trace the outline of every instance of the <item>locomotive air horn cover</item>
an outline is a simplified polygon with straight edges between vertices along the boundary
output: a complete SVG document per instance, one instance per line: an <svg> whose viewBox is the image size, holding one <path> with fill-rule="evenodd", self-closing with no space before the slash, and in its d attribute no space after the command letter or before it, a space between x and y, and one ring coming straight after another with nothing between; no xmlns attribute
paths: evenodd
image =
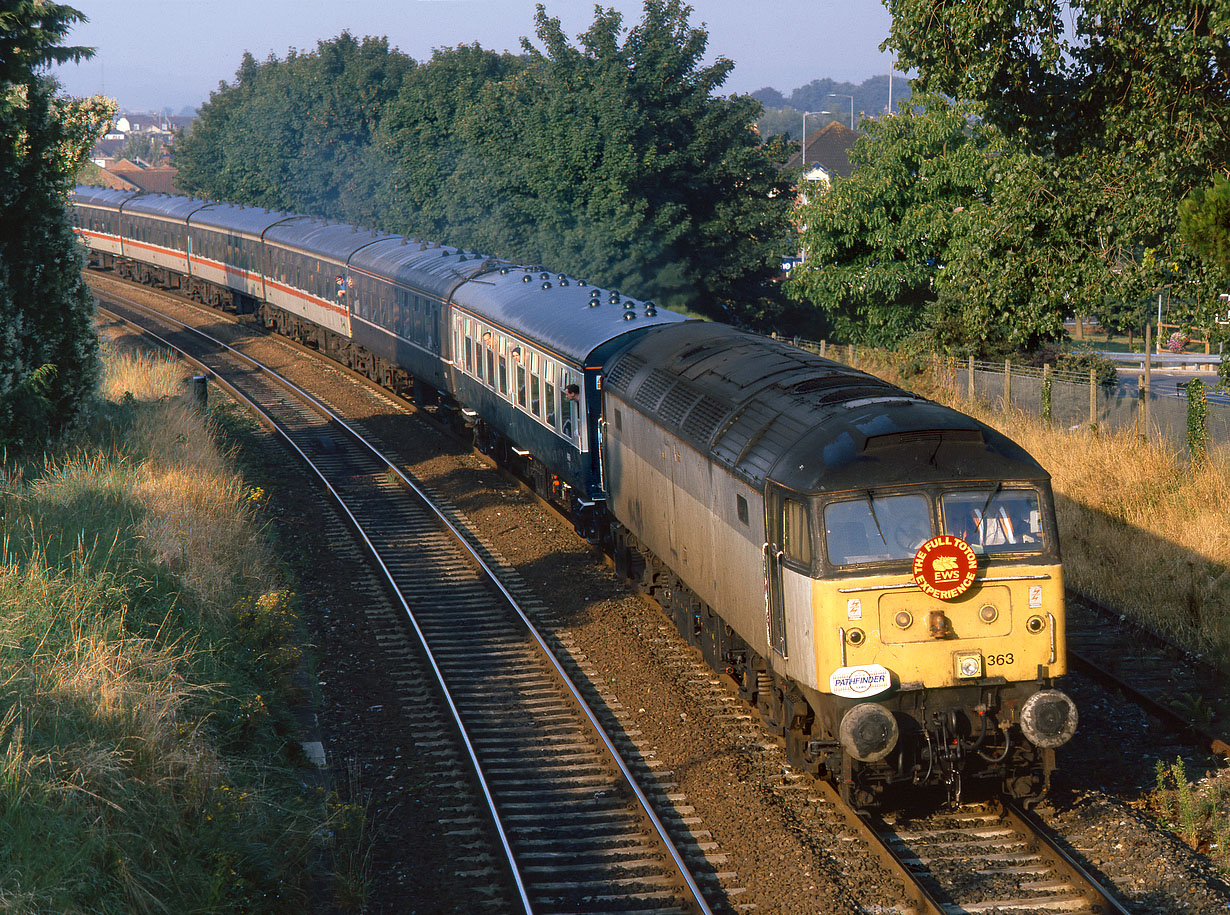
<svg viewBox="0 0 1230 915"><path fill-rule="evenodd" d="M1040 691L1028 697L1021 708L1020 721L1022 732L1031 743L1042 748L1054 748L1065 744L1074 734L1077 724L1078 714L1074 703L1065 693L1054 689Z"/></svg>
<svg viewBox="0 0 1230 915"><path fill-rule="evenodd" d="M897 723L891 712L874 703L862 703L851 708L842 719L839 729L839 739L844 749L854 758L863 762L875 762L884 758L897 744L899 733Z"/></svg>

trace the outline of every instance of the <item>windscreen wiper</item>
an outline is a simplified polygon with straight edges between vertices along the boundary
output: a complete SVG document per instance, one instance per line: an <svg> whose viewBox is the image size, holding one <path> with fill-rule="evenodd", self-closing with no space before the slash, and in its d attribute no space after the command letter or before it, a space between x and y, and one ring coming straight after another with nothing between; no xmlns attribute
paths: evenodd
<svg viewBox="0 0 1230 915"><path fill-rule="evenodd" d="M997 494L1001 491L1003 484L1002 480L997 482L996 486L989 495L979 516L976 520L980 528L979 535L979 540L985 543L986 533L986 524L987 512L991 503Z"/></svg>
<svg viewBox="0 0 1230 915"><path fill-rule="evenodd" d="M888 546L886 538L883 534L874 503L872 492L868 489L867 494L869 506L877 531L884 545Z"/></svg>

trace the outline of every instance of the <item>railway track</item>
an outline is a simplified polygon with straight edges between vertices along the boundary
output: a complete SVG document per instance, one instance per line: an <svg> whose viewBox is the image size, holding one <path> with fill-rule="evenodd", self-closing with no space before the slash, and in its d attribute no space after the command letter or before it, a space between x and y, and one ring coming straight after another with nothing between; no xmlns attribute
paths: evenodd
<svg viewBox="0 0 1230 915"><path fill-rule="evenodd" d="M685 815L666 803L660 815L649 797L665 798L666 787L633 771L513 593L493 567L494 557L448 513L437 509L398 467L322 404L219 341L134 303L110 302L107 309L191 358L264 418L318 475L374 558L403 615L376 634L393 654L410 652L411 628L437 677L442 700L450 710L473 778L488 810L489 826L473 830L490 841L490 859L503 862L508 879L494 881L490 911L695 913L713 911L705 893L721 899L716 877ZM507 891L503 899L494 888L499 883ZM693 868L708 870L700 879ZM424 691L422 682L406 685Z"/></svg>
<svg viewBox="0 0 1230 915"><path fill-rule="evenodd" d="M856 835L874 849L886 871L896 874L905 890L891 906L863 901L875 910L908 912L1059 911L1102 913L1124 911L1101 889L1038 834L1036 821L1024 813L988 808L963 808L919 820L861 819L825 795L827 785L794 783L801 777L788 775L772 790L810 794L812 819L823 831L844 830L843 842ZM590 773L563 785L559 794L541 793L512 768L498 768L492 778L506 782L517 823L529 824L532 812L546 796L560 802L602 792L585 779L603 765L589 764ZM526 858L528 873L546 879L540 901L549 907L577 900L577 882L557 879L568 873L559 866L576 858L572 844L562 849L540 845L537 857ZM628 865L649 852L633 840L617 854L606 856L603 865L618 883L632 878ZM696 664L689 681L712 693L718 681L687 651L680 665ZM526 706L540 705L549 719L558 712L556 688L546 688L527 697ZM443 652L464 667L472 665L468 633L454 639ZM689 911L650 888L641 901L667 907L648 911ZM523 657L520 643L494 649L508 660L503 669L516 669ZM756 731L744 710L729 705L724 713L735 727ZM554 741L564 757L575 752L569 735L557 742L549 724L541 745ZM521 737L496 737L486 746L493 752L506 752ZM481 714L491 696L476 687L467 694ZM1069 637L1077 653L1086 642L1086 627L1078 624ZM605 881L590 884L596 902L616 904L616 896L595 892ZM698 839L689 859L705 866L703 852L711 850ZM676 830L686 829L687 810L683 807L672 820ZM310 446L331 456L334 446L319 438ZM655 872L644 885L652 887L672 881ZM470 628L485 629L486 618L474 615ZM403 524L400 518L385 516L384 524ZM717 886L709 865L706 886ZM659 796L670 792L670 783L659 785ZM417 598L421 604L433 600L426 591ZM429 624L446 623L449 612ZM464 520L454 514L453 524L464 527ZM388 465L373 472L388 475ZM389 629L396 631L397 620L390 620ZM1098 626L1090 624L1088 631L1096 634ZM715 855L709 864L721 863Z"/></svg>
<svg viewBox="0 0 1230 915"><path fill-rule="evenodd" d="M1145 710L1207 751L1230 757L1230 686L1217 668L1186 651L1168 643L1127 618L1089 598L1068 591L1069 660L1097 680L1128 695Z"/></svg>
<svg viewBox="0 0 1230 915"><path fill-rule="evenodd" d="M1011 804L990 803L947 809L914 819L903 813L861 818L866 830L873 835L882 858L895 860L894 868L907 872L912 880L906 895L915 911L927 915L955 915L981 913L1032 915L1039 912L1064 912L1079 915L1115 915L1128 912L1102 883L1054 840L1042 824L1025 811Z"/></svg>

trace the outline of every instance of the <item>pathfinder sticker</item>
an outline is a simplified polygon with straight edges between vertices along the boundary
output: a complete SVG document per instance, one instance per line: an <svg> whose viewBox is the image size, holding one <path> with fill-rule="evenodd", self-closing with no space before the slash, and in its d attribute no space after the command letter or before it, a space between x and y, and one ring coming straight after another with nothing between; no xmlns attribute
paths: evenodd
<svg viewBox="0 0 1230 915"><path fill-rule="evenodd" d="M891 686L891 675L887 669L877 663L855 667L843 667L836 670L830 675L830 689L833 694L845 697L856 698L871 696L884 692Z"/></svg>
<svg viewBox="0 0 1230 915"><path fill-rule="evenodd" d="M913 565L913 578L923 592L940 600L950 600L963 594L973 583L977 570L977 558L969 544L957 536L942 535L933 538L922 545L914 556Z"/></svg>

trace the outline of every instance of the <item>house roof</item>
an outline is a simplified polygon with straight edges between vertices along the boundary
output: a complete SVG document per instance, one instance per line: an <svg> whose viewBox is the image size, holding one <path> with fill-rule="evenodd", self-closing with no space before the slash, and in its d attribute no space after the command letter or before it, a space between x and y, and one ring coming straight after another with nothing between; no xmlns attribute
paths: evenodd
<svg viewBox="0 0 1230 915"><path fill-rule="evenodd" d="M109 170L144 191L152 193L174 194L179 193L174 183L179 170L172 166L141 167L125 159L111 166Z"/></svg>
<svg viewBox="0 0 1230 915"><path fill-rule="evenodd" d="M839 121L831 121L822 128L809 134L806 139L805 150L805 160L809 168L816 166L823 168L828 174L849 177L852 171L848 153L861 133L851 130ZM804 160L800 153L796 153L787 160L784 169L800 169Z"/></svg>
<svg viewBox="0 0 1230 915"><path fill-rule="evenodd" d="M138 190L137 186L119 175L113 173L91 161L84 164L78 175L78 183L121 190Z"/></svg>

